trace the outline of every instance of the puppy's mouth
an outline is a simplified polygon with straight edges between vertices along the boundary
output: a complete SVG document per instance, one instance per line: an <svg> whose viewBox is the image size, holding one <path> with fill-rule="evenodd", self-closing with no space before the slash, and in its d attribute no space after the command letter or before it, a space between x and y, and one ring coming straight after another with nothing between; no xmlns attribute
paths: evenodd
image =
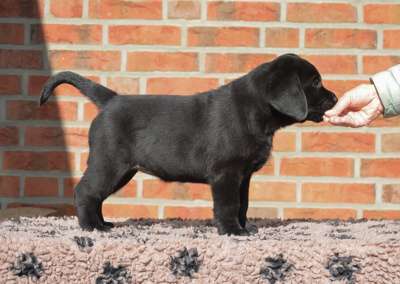
<svg viewBox="0 0 400 284"><path fill-rule="evenodd" d="M323 117L324 113L314 111L310 111L312 112L309 112L307 116L307 120L314 121L312 122L316 122L318 123L323 121Z"/></svg>

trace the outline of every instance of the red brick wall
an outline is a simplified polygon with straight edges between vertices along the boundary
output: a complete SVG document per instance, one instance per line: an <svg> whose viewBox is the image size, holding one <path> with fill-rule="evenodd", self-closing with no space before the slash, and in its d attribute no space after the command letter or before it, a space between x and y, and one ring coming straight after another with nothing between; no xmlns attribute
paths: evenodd
<svg viewBox="0 0 400 284"><path fill-rule="evenodd" d="M393 1L322 1L184 1L58 0L24 1L2 0L0 4L0 195L2 208L22 203L55 205L72 202L73 187L85 168L87 156L87 134L91 119L96 115L96 108L72 87L60 86L54 99L38 109L38 95L43 84L51 73L66 69L75 71L123 93L142 94L190 94L219 86L250 70L258 64L288 51L300 54L315 64L323 75L325 84L339 95L360 83L367 82L370 75L400 62L400 5ZM307 123L287 128L276 135L272 159L252 179L250 216L292 218L361 218L400 217L400 118L379 119L367 128L357 129L334 127L324 124ZM138 174L122 191L107 200L104 209L107 216L193 217L211 217L211 194L206 185L165 183L145 174Z"/></svg>

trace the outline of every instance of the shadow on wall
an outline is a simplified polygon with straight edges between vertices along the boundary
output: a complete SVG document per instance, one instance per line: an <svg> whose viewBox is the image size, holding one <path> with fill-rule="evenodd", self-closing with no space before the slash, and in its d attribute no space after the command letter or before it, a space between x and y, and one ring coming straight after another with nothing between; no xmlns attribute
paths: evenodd
<svg viewBox="0 0 400 284"><path fill-rule="evenodd" d="M68 181L77 162L76 157L66 146L66 136L63 129L64 123L68 124L77 119L78 107L77 102L63 102L62 96L54 97L46 105L39 108L38 103L41 88L51 73L52 69L49 58L48 46L44 39L42 21L43 15L54 8L44 6L50 5L50 1L38 0L1 0L0 5L0 176L0 199L2 208L25 206L30 205L44 207L59 208L59 214L72 214L74 210L72 206L72 191L68 186ZM60 95L68 95L68 89L62 89ZM48 25L49 29L55 28Z"/></svg>

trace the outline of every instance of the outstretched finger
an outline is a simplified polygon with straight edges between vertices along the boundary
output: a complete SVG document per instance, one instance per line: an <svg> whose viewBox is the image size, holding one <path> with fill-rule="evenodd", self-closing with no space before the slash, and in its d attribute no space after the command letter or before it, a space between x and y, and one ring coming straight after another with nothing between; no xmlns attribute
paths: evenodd
<svg viewBox="0 0 400 284"><path fill-rule="evenodd" d="M341 117L337 116L329 118L329 122L334 125L339 126L344 126L351 127L355 128L360 127L367 125L369 121L364 117L362 113L357 112L350 112L346 115Z"/></svg>
<svg viewBox="0 0 400 284"><path fill-rule="evenodd" d="M338 116L342 114L346 109L348 109L351 104L351 102L350 95L345 94L342 98L340 98L337 104L331 109L325 112L325 115L328 117Z"/></svg>

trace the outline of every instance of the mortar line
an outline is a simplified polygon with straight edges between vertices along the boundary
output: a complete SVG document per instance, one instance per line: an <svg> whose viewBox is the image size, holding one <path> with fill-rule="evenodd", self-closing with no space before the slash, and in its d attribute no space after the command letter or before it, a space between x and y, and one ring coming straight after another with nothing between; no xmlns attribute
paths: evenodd
<svg viewBox="0 0 400 284"><path fill-rule="evenodd" d="M360 157L359 159L358 157L354 159L354 177L359 178L360 178L360 174L361 164Z"/></svg>
<svg viewBox="0 0 400 284"><path fill-rule="evenodd" d="M50 0L44 0L44 17L41 18L48 18L52 17L51 13L50 12ZM39 20L39 24L41 20L39 18L38 22Z"/></svg>
<svg viewBox="0 0 400 284"><path fill-rule="evenodd" d="M62 198L64 195L65 190L64 187L63 179L62 177L58 177L57 179L58 189L58 196Z"/></svg>
<svg viewBox="0 0 400 284"><path fill-rule="evenodd" d="M25 195L25 175L20 175L19 178L19 197L24 197Z"/></svg>
<svg viewBox="0 0 400 284"><path fill-rule="evenodd" d="M200 3L201 7L200 5L200 14L201 12L200 18L200 22L207 21L207 16L208 18L207 11L208 1L204 0L201 0Z"/></svg>
<svg viewBox="0 0 400 284"><path fill-rule="evenodd" d="M89 0L83 0L82 14L82 18L84 19L88 19L89 17Z"/></svg>
<svg viewBox="0 0 400 284"><path fill-rule="evenodd" d="M23 147L25 144L25 138L26 128L25 126L22 126L18 127L18 137L19 141L18 146Z"/></svg>
<svg viewBox="0 0 400 284"><path fill-rule="evenodd" d="M299 203L299 205L302 201L302 183L300 181L296 181L296 203Z"/></svg>
<svg viewBox="0 0 400 284"><path fill-rule="evenodd" d="M105 46L109 45L109 26L105 24L101 26L102 32L102 41L101 39L102 45L100 46Z"/></svg>
<svg viewBox="0 0 400 284"><path fill-rule="evenodd" d="M24 46L26 46L30 44L31 42L31 36L30 38L31 32L31 25L26 23L23 23L24 29Z"/></svg>
<svg viewBox="0 0 400 284"><path fill-rule="evenodd" d="M379 182L378 181L375 185L375 198L377 206L381 207L383 203L382 200L383 189L383 185Z"/></svg>
<svg viewBox="0 0 400 284"><path fill-rule="evenodd" d="M140 77L139 78L139 94L144 95L146 94L147 90L147 79L149 79L142 76Z"/></svg>
<svg viewBox="0 0 400 284"><path fill-rule="evenodd" d="M168 15L169 5L168 0L162 0L162 18L163 20L167 20L168 19Z"/></svg>
<svg viewBox="0 0 400 284"><path fill-rule="evenodd" d="M121 53L121 64L120 69L122 72L127 71L127 65L128 59L128 55L126 50L122 50Z"/></svg>

